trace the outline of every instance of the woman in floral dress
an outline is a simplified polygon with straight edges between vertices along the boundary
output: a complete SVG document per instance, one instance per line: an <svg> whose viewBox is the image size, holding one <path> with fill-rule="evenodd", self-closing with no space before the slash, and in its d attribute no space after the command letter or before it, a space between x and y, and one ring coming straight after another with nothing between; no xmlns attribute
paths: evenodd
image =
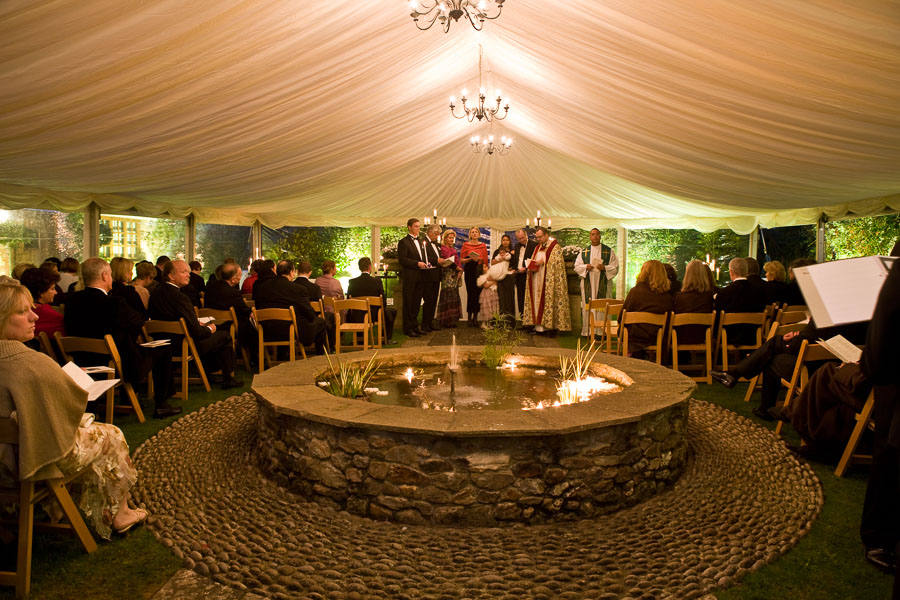
<svg viewBox="0 0 900 600"><path fill-rule="evenodd" d="M459 256L455 249L456 232L449 228L442 234L441 257L442 277L437 312L437 318L441 328L454 328L461 317L461 302L459 292L460 279L462 270Z"/></svg>

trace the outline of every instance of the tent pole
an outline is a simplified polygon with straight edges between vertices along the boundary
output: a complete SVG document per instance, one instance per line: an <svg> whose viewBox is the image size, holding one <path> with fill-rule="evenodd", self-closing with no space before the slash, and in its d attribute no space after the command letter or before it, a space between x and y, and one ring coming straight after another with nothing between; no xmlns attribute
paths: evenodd
<svg viewBox="0 0 900 600"><path fill-rule="evenodd" d="M83 230L83 260L91 257L95 257L99 256L99 243L100 207L93 202L84 209Z"/></svg>
<svg viewBox="0 0 900 600"><path fill-rule="evenodd" d="M624 300L625 296L626 269L627 261L627 230L622 226L616 226L617 236L617 249L616 251L619 262L619 270L616 279L616 298Z"/></svg>
<svg viewBox="0 0 900 600"><path fill-rule="evenodd" d="M825 262L825 225L827 221L827 217L823 212L820 216L816 224L816 260L820 263Z"/></svg>
<svg viewBox="0 0 900 600"><path fill-rule="evenodd" d="M191 213L185 217L185 261L189 263L195 259L195 245L196 241L195 236L195 217L193 213Z"/></svg>
<svg viewBox="0 0 900 600"><path fill-rule="evenodd" d="M380 226L369 226L370 234L370 257L374 265L376 265L376 271L380 271L382 262L381 257L381 230Z"/></svg>
<svg viewBox="0 0 900 600"><path fill-rule="evenodd" d="M756 259L758 254L759 225L757 225L754 229L749 236L749 245L748 256Z"/></svg>
<svg viewBox="0 0 900 600"><path fill-rule="evenodd" d="M251 229L250 241L251 247L251 255L252 259L261 258L262 254L261 239L262 241L262 226L259 220L254 220Z"/></svg>

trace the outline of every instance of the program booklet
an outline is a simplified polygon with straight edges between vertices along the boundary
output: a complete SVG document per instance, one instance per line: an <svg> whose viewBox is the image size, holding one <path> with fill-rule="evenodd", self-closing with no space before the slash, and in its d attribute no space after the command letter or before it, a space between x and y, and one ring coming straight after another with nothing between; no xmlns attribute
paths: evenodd
<svg viewBox="0 0 900 600"><path fill-rule="evenodd" d="M841 335L837 335L827 340L819 339L816 342L825 348L845 363L857 363L860 359L862 354L862 350Z"/></svg>
<svg viewBox="0 0 900 600"><path fill-rule="evenodd" d="M823 263L798 268L793 271L813 319L818 328L868 321L872 318L879 293L896 257L871 256Z"/></svg>
<svg viewBox="0 0 900 600"><path fill-rule="evenodd" d="M70 361L63 367L63 371L80 387L89 393L88 400L91 401L95 400L108 390L119 383L120 379L114 379L94 380L83 370L74 363Z"/></svg>

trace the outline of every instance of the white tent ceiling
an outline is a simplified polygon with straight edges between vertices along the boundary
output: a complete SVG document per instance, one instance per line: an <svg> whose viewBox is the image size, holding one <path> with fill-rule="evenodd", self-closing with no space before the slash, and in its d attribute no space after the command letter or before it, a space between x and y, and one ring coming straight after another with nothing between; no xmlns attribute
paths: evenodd
<svg viewBox="0 0 900 600"><path fill-rule="evenodd" d="M557 225L752 229L758 223L771 226L813 222L822 211L832 217L900 210L900 4L894 1L716 0L508 0L501 16L476 33L466 22L453 23L449 33L416 30L401 0L213 0L124 2L120 0L3 0L0 13L0 206L78 209L96 201L105 211L137 210L145 214L195 215L206 222L312 225L395 225L437 209L453 223L512 227L540 210ZM478 88L478 44L484 46L486 89L500 88L511 104L509 117L494 126L494 134L514 137L513 151L503 158L472 153L467 138L488 128L449 116L448 96Z"/></svg>

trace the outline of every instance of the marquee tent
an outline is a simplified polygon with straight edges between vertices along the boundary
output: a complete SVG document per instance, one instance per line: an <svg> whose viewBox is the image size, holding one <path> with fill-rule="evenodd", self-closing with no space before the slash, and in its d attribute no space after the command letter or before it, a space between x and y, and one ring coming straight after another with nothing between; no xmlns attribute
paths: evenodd
<svg viewBox="0 0 900 600"><path fill-rule="evenodd" d="M557 226L731 228L744 234L755 228L815 222L822 213L835 218L900 210L900 4L894 1L718 0L507 0L501 16L477 32L460 20L448 31L417 31L402 0L156 0L4 0L0 12L0 207L78 210L95 201L107 213L133 209L147 215L194 215L204 222L271 225L398 225L411 215L429 216L435 208L450 221L511 228L540 211ZM507 156L475 154L468 137L487 134L490 126L452 118L448 97L479 88L479 44L484 48L483 86L501 92L511 105L508 118L493 124L493 133L515 138Z"/></svg>

